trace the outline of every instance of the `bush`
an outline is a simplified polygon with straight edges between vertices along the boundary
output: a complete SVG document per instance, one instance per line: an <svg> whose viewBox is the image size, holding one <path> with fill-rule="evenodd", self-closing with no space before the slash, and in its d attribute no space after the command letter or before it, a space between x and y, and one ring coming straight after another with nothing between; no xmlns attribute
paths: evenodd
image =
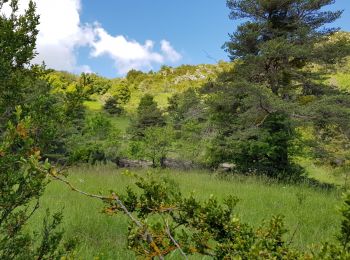
<svg viewBox="0 0 350 260"><path fill-rule="evenodd" d="M90 163L94 164L99 161L104 163L108 160L114 159L118 156L120 145L120 131L113 126L109 118L101 113L86 118L82 131L70 136L68 143L70 163L75 163L79 162Z"/></svg>
<svg viewBox="0 0 350 260"><path fill-rule="evenodd" d="M120 115L123 111L123 109L121 105L118 101L116 97L111 97L107 99L104 105L104 110L108 112L109 114L114 115Z"/></svg>
<svg viewBox="0 0 350 260"><path fill-rule="evenodd" d="M61 243L63 233L57 230L62 218L60 214L54 214L52 218L48 214L44 221L42 237L35 235L34 237L25 231L25 226L31 217L39 207L39 200L48 182L47 175L55 173L55 169L47 162L41 161L40 150L34 144L34 138L30 118L20 119L20 113L21 109L17 108L17 120L16 124L9 122L8 127L1 137L0 142L0 220L0 258L5 260L16 259L57 259L69 254L73 247L64 247Z"/></svg>
<svg viewBox="0 0 350 260"><path fill-rule="evenodd" d="M326 243L320 246L320 250L308 251L301 251L292 247L285 237L287 231L284 225L283 217L279 216L272 217L270 221L265 221L260 227L254 228L241 222L234 209L239 200L234 197L227 197L222 204L212 195L206 201L199 201L192 195L186 197L182 195L178 186L171 180L150 175L143 177L132 175L136 177L136 186L140 189L136 192L128 188L126 195L117 196L115 193L103 198L106 204L105 212L110 215L121 212L127 215L130 221L128 240L128 246L138 255L144 258L151 258L158 257L162 259L176 251L186 259L190 255L197 255L208 256L215 259L350 259L350 230L349 226L350 220L350 193L344 196L345 200L342 210L343 220L341 226L341 232L336 243Z"/></svg>

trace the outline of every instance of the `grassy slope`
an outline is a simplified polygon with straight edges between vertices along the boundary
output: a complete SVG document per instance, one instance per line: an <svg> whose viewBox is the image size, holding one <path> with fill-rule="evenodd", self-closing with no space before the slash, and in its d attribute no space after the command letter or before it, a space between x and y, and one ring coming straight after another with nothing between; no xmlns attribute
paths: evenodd
<svg viewBox="0 0 350 260"><path fill-rule="evenodd" d="M334 184L340 187L345 188L343 187L350 188L350 172L348 167L343 167L335 168L331 166L327 165L321 165L317 164L310 159L304 158L301 161L299 158L298 163L303 167L304 167L308 175L309 176L323 183Z"/></svg>
<svg viewBox="0 0 350 260"><path fill-rule="evenodd" d="M194 88L198 88L210 80L215 79L220 72L227 71L233 67L232 63L224 62L220 62L217 64L183 65L176 68L168 67L157 72L142 73L137 77L133 79L119 78L112 79L112 88L104 95L108 96L112 95L117 90L119 85L126 84L131 91L130 101L124 107L127 112L131 113L135 111L142 96L147 93L153 95L159 107L163 109L167 107L168 99L170 97L176 93L180 93L191 87ZM97 111L101 109L106 98L102 96L94 95L90 98L93 100L84 103L90 110Z"/></svg>
<svg viewBox="0 0 350 260"><path fill-rule="evenodd" d="M176 68L170 68L156 72L148 73L143 73L138 77L130 81L125 78L116 78L110 81L113 81L112 87L106 94L107 96L112 95L115 90L113 86L114 85L118 86L123 82L127 84L131 91L131 97L129 102L125 106L125 110L130 113L133 113L137 108L140 98L147 93L153 95L159 107L163 109L167 107L168 100L173 94L182 92L188 89L189 87L198 88L210 80L214 80L220 72L227 71L231 69L234 65L231 63L225 62L221 62L217 64L183 65ZM338 65L334 71L328 75L326 82L343 90L350 91L350 58L345 64ZM104 97L96 95L92 96L92 100L85 103L88 108L93 111L98 111L102 109Z"/></svg>
<svg viewBox="0 0 350 260"><path fill-rule="evenodd" d="M341 89L346 91L350 91L350 61L347 65L348 71L346 72L338 72L329 79L328 81Z"/></svg>
<svg viewBox="0 0 350 260"><path fill-rule="evenodd" d="M212 194L221 199L230 194L237 195L241 200L237 208L237 213L244 221L256 226L264 219L269 219L272 215L281 214L286 216L287 227L291 230L287 238L296 230L293 242L295 246L302 248L311 243L318 243L325 240L332 240L337 232L340 219L335 207L339 204L339 194L335 192L323 191L301 186L294 186L271 183L253 178L238 177L224 180L205 172L195 172L187 173L166 171L158 174L166 174L180 184L180 188L186 195L193 191L199 199L206 199ZM83 259L92 259L96 256L100 256L100 259L134 259L132 252L128 251L126 244L127 221L124 216L110 217L101 213L102 203L75 193L71 191L61 183L53 182L49 186L41 200L41 210L35 214L31 227L39 226L38 218L43 215L45 208L50 207L51 211L64 208L64 227L68 237L76 236L80 243L77 255ZM71 169L69 179L77 186L84 190L91 192L108 194L111 189L121 192L125 190L126 186L132 183L132 179L123 175L112 165L95 167L85 166Z"/></svg>

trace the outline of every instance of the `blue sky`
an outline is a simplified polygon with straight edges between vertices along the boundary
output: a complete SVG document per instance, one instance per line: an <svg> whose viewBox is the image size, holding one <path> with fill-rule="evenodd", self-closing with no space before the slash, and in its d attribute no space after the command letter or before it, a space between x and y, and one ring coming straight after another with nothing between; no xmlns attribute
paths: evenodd
<svg viewBox="0 0 350 260"><path fill-rule="evenodd" d="M48 66L56 69L70 71L75 73L86 72L94 72L107 77L123 76L129 70L133 68L145 71L156 70L163 64L174 66L185 64L213 63L218 60L227 60L227 55L221 48L224 42L228 40L228 34L234 31L239 21L233 21L228 18L229 11L224 0L83 0L35 0L41 18L40 33L38 39L38 53L37 62L44 60ZM330 7L335 10L344 9L343 17L333 25L350 32L350 0L336 0L336 4ZM28 0L20 0L21 5L25 6Z"/></svg>
<svg viewBox="0 0 350 260"><path fill-rule="evenodd" d="M228 19L228 9L226 8L225 1L217 0L178 0L174 1L158 0L126 0L124 1L104 1L106 4L98 4L94 1L83 1L82 20L90 23L96 20L112 35L123 35L130 39L142 42L150 39L157 43L164 39L168 40L172 45L181 55L182 59L172 65L187 64L210 63L216 62L213 60L227 59L227 54L220 48L227 39L228 33L233 31L236 24ZM110 77L116 71L106 59L101 59L96 65L92 65L93 69L99 70L103 68L104 74L107 72ZM85 54L79 56L83 59L89 59ZM155 65L155 70L160 66ZM160 47L156 44L155 48Z"/></svg>
<svg viewBox="0 0 350 260"><path fill-rule="evenodd" d="M181 55L182 59L171 65L176 65L184 63L189 64L212 63L216 60L227 60L227 55L221 48L222 44L228 39L228 33L234 31L238 21L233 21L228 18L229 11L224 0L178 0L174 1L160 0L103 0L95 1L83 0L83 6L81 14L82 22L86 22L91 23L97 20L111 35L123 35L130 39L142 42L150 39L157 43L164 39L168 40L172 45ZM90 61L85 52L84 55L80 55L81 59L91 64L93 70L107 76L115 76L115 69L107 57L97 61ZM344 9L344 13L342 19L335 24L344 30L350 31L350 0L337 0L332 9ZM155 70L159 67L155 64Z"/></svg>

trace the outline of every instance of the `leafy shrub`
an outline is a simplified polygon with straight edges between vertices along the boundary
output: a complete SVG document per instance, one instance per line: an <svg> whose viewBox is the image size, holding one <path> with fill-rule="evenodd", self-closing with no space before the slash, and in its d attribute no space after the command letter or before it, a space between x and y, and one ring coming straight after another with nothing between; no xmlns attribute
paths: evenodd
<svg viewBox="0 0 350 260"><path fill-rule="evenodd" d="M55 169L47 162L42 162L40 154L40 150L36 147L34 142L35 132L32 126L31 119L28 117L21 119L21 110L17 107L17 119L16 124L9 122L5 132L1 135L0 144L0 194L0 258L5 260L9 259L58 259L68 254L73 248L71 243L65 247L61 242L63 233L57 230L62 218L60 214L54 214L52 218L48 216L44 219L44 223L42 236L38 235L33 236L25 231L25 227L31 217L39 207L39 199L43 192L48 182L47 176L50 174L55 174ZM38 245L35 241L41 241Z"/></svg>
<svg viewBox="0 0 350 260"><path fill-rule="evenodd" d="M118 101L116 97L111 97L106 100L106 101L103 108L105 108L103 109L109 113L109 114L114 115L119 115L123 112L123 108L122 108L120 103Z"/></svg>
<svg viewBox="0 0 350 260"><path fill-rule="evenodd" d="M19 14L18 1L14 0L0 0L0 6L0 98L0 250L0 259L8 260L17 259L58 259L69 256L69 252L73 249L71 243L65 245L61 244L63 232L57 229L61 221L61 214L55 214L51 217L47 216L44 220L42 233L33 235L26 231L26 226L33 215L39 207L39 200L48 182L48 174L58 174L48 161L43 161L42 152L46 153L54 150L57 144L53 140L58 135L58 125L63 121L57 108L58 104L56 97L52 95L50 87L42 78L44 67L30 65L36 54L36 39L38 32L39 17L35 14L35 4L31 0L23 13ZM4 15L4 8L9 6L10 15Z"/></svg>
<svg viewBox="0 0 350 260"><path fill-rule="evenodd" d="M319 250L308 251L301 251L294 248L285 239L286 230L282 216L275 216L269 221L264 222L260 227L254 228L241 222L234 210L239 200L234 197L227 197L222 204L212 195L206 201L199 201L192 195L186 197L182 195L178 186L171 180L150 175L143 177L134 175L137 180L135 184L140 189L136 192L129 188L126 194L118 196L114 192L108 197L102 197L106 204L105 213L111 215L121 212L127 215L130 221L128 241L128 245L137 255L147 258L159 257L161 259L177 250L186 260L191 255L209 256L216 259L348 259L350 255L350 238L349 234L350 212L350 193L346 194L344 205L342 209L343 219L337 243L327 243L320 245Z"/></svg>
<svg viewBox="0 0 350 260"><path fill-rule="evenodd" d="M69 137L68 146L70 161L72 163L80 162L96 164L94 163L98 162L105 162L109 160L115 159L118 155L120 146L120 131L113 126L109 118L101 113L86 117L82 131L75 134Z"/></svg>

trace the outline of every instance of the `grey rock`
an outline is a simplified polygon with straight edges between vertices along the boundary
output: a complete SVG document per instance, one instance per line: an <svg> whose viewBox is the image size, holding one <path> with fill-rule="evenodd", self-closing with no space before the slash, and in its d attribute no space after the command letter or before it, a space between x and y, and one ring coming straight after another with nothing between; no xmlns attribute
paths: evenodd
<svg viewBox="0 0 350 260"><path fill-rule="evenodd" d="M195 164L189 161L186 161L174 159L166 158L163 162L163 167L172 169L187 170L188 170L196 168Z"/></svg>
<svg viewBox="0 0 350 260"><path fill-rule="evenodd" d="M218 171L222 172L226 172L233 171L236 167L236 165L232 163L221 163L220 165L219 163L218 170Z"/></svg>
<svg viewBox="0 0 350 260"><path fill-rule="evenodd" d="M151 168L152 166L152 162L144 160L132 160L125 158L119 158L114 160L118 167L123 168Z"/></svg>

